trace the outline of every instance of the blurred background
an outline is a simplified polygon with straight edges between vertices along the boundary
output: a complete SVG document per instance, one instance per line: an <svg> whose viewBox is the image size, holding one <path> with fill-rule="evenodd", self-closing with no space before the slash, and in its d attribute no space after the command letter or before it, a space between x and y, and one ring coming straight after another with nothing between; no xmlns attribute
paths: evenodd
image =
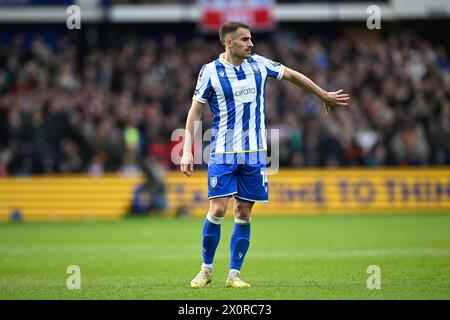
<svg viewBox="0 0 450 320"><path fill-rule="evenodd" d="M87 1L50 0L0 0L0 219L5 220L118 218L130 213L189 214L203 215L207 209L205 163L198 165L193 178L185 180L170 157L181 140L171 140L173 131L184 127L198 73L202 65L217 58L223 49L218 40L217 29L226 20L237 20L251 24L256 52L303 73L328 91L343 89L352 96L351 109L336 110L326 117L318 98L288 83L270 81L266 90L266 124L269 129L278 129L280 134L280 173L272 177L271 202L258 214L322 214L397 211L450 211L450 40L448 36L450 7L449 1L393 0L364 2L358 1L225 0ZM72 3L80 7L80 28L68 29L69 21L77 21L67 9ZM212 125L212 114L207 106L203 118L203 130ZM381 20L376 28L376 13L368 5L377 5Z"/></svg>

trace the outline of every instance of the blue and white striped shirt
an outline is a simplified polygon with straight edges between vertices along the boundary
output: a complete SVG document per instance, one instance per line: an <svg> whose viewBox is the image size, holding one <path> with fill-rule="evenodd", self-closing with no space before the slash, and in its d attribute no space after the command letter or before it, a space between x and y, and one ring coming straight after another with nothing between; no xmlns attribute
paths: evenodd
<svg viewBox="0 0 450 320"><path fill-rule="evenodd" d="M218 59L203 66L199 75L193 99L203 103L208 102L214 116L210 149L211 154L250 152L267 150L265 131L265 86L267 78L283 79L284 65L255 54L246 60L238 67L229 63L223 58L222 54Z"/></svg>

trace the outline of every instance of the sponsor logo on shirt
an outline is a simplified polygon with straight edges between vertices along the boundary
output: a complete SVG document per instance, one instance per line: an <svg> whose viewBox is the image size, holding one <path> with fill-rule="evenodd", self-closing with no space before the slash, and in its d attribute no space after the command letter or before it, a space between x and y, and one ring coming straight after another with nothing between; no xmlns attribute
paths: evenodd
<svg viewBox="0 0 450 320"><path fill-rule="evenodd" d="M236 97L245 95L254 94L256 93L256 88L246 88L241 90L235 91L234 95L236 96Z"/></svg>

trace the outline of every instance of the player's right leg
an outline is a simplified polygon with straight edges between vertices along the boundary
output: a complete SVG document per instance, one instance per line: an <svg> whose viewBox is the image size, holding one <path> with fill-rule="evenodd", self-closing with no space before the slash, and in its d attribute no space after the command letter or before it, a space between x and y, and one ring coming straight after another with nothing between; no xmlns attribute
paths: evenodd
<svg viewBox="0 0 450 320"><path fill-rule="evenodd" d="M231 195L237 193L237 188L236 179L234 175L235 165L216 161L212 156L208 165L208 197L210 200L210 206L209 211L203 225L202 238L202 255L203 261L201 269L197 275L191 282L191 288L202 288L212 281L212 271L213 261L216 249L220 240L221 229L221 225L228 206L228 202Z"/></svg>
<svg viewBox="0 0 450 320"><path fill-rule="evenodd" d="M203 262L199 272L191 282L191 288L203 288L212 281L212 269L215 252L220 240L221 230L221 223L223 222L229 200L229 196L214 198L210 200L210 208L203 225L202 236L202 256Z"/></svg>

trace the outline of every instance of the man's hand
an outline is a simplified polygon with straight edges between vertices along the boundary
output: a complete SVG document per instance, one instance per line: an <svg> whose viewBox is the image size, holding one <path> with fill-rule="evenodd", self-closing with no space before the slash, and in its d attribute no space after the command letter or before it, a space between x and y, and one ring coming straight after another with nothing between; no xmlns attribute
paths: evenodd
<svg viewBox="0 0 450 320"><path fill-rule="evenodd" d="M287 67L284 67L284 71L282 79L289 81L298 86L307 90L308 91L313 93L321 99L325 108L327 115L333 107L338 106L348 106L348 102L350 98L348 94L343 93L343 89L335 92L326 92L306 76L299 72L291 69Z"/></svg>
<svg viewBox="0 0 450 320"><path fill-rule="evenodd" d="M335 92L327 92L325 96L322 98L324 107L325 107L326 113L327 114L330 112L333 107L338 106L342 106L347 107L349 102L350 98L348 94L343 93L344 89L343 91L342 89Z"/></svg>
<svg viewBox="0 0 450 320"><path fill-rule="evenodd" d="M188 153L183 153L183 155L180 164L180 168L181 172L189 177L190 177L193 171L194 165L193 161L193 157L191 153L190 152Z"/></svg>

